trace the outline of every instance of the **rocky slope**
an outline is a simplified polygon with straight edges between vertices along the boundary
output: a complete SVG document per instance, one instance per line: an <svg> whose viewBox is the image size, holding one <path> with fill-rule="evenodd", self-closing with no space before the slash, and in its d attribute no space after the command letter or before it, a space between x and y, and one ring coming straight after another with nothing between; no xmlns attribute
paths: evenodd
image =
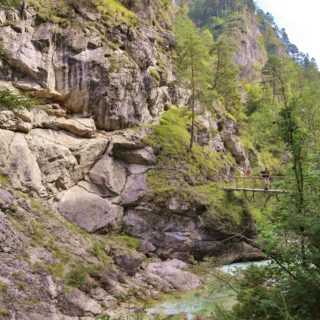
<svg viewBox="0 0 320 320"><path fill-rule="evenodd" d="M161 165L161 144L149 141L154 129L145 124L156 123L159 116L173 104L182 107L188 103L189 93L176 85L173 66L174 38L170 30L170 16L166 9L168 2L155 0L136 3L111 1L113 7L96 6L97 2L82 4L70 0L67 7L60 8L61 2L55 1L57 13L49 15L44 5L33 1L0 10L0 89L18 93L22 90L43 100L31 108L0 109L0 182L0 258L0 317L12 319L93 319L95 315L114 312L120 303L129 297L145 298L159 292L192 288L200 284L200 280L186 271L180 271L191 256L200 260L208 254L228 261L259 257L262 253L247 240L255 236L254 223L244 207L237 223L227 216L222 220L208 220L206 214L212 206L195 193L188 197L175 191L158 200L159 194L151 180L156 176ZM239 139L237 125L216 104L217 117L205 113L198 120L197 142L206 152L217 156L217 169L211 180L231 179L236 166L246 164L247 157ZM160 170L172 170L169 164ZM183 188L178 182L174 190ZM55 12L48 2L50 12ZM208 177L203 176L203 185Z"/></svg>

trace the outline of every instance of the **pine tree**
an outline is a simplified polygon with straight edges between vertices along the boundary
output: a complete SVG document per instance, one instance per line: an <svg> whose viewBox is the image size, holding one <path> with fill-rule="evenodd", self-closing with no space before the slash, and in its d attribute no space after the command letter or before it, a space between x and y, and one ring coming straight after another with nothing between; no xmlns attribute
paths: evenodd
<svg viewBox="0 0 320 320"><path fill-rule="evenodd" d="M214 72L213 89L219 93L223 99L225 107L227 111L236 115L238 115L241 104L241 99L240 95L238 91L238 82L237 78L238 74L238 71L233 62L233 57L231 47L228 40L224 37L221 37L216 45L216 64Z"/></svg>
<svg viewBox="0 0 320 320"><path fill-rule="evenodd" d="M197 100L201 101L205 96L208 86L207 67L210 60L208 38L208 33L201 34L193 22L183 14L179 14L176 20L175 27L175 32L177 44L178 62L181 77L188 80L190 89L192 94L191 97L191 109L192 113L190 145L190 150L192 150L194 142L196 107L196 102Z"/></svg>
<svg viewBox="0 0 320 320"><path fill-rule="evenodd" d="M280 96L286 106L288 103L288 69L286 61L282 60L275 56L269 58L262 71L263 77L263 82L271 85L274 95Z"/></svg>

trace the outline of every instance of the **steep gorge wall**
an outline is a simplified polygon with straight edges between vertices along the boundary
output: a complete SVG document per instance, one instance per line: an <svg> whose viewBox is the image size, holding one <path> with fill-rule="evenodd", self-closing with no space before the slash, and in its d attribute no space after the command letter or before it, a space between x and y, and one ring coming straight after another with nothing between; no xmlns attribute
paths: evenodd
<svg viewBox="0 0 320 320"><path fill-rule="evenodd" d="M234 56L234 64L238 66L239 70L239 79L249 82L261 81L261 73L263 68L269 57L275 55L281 57L287 57L287 52L285 47L278 34L278 30L274 23L270 22L266 14L255 4L249 0L213 1L191 0L187 2L190 7L190 16L198 26L210 30L217 42L220 37L227 37L229 44Z"/></svg>
<svg viewBox="0 0 320 320"><path fill-rule="evenodd" d="M229 261L260 257L261 251L244 238L255 237L254 223L247 212L238 225L211 224L203 218L207 208L199 199L182 199L173 195L159 204L149 195L148 174L157 164L158 149L145 144L151 129L144 124L156 122L158 117L173 104L183 107L189 100L189 91L176 86L173 60L174 38L170 30L170 16L166 16L163 1L127 2L126 6L135 11L136 23L105 21L101 12L91 7L70 7L70 24L64 27L51 21L39 21L39 13L31 6L0 10L0 89L23 90L36 97L47 99L46 103L30 109L0 110L0 163L1 169L0 226L6 231L4 244L0 248L2 265L0 282L6 283L9 296L19 297L19 279L13 275L14 271L21 274L21 279L30 290L21 294L25 303L17 307L1 298L11 317L18 319L64 319L91 319L102 312L101 305L117 307L118 302L112 296L124 299L131 295L130 290L146 292L145 297L151 292L187 289L200 284L199 280L180 270L185 265L180 261L147 263L147 258L178 259L188 260L191 254L199 260L209 254ZM221 154L221 162L230 152L235 160L233 164L225 164L222 178L230 179L237 165L245 165L247 157L240 141L236 124L220 110L218 120L206 112L199 118L197 142L211 151ZM63 264L67 274L73 260L80 261L86 268L99 262L104 267L87 276L94 282L93 287L84 285L66 295L70 310L63 300L65 275L57 274L55 268ZM138 239L140 252L126 248L108 238L123 232ZM36 296L40 302L29 308L31 296L37 290L46 294ZM58 211L62 216L47 216L46 205ZM88 233L74 232L68 221L79 226ZM24 263L10 264L11 258L17 260L25 251ZM245 230L240 240L232 236ZM68 263L60 251L68 252ZM102 249L96 246L96 241L102 242ZM191 279L190 286L185 286L186 279ZM40 200L39 205L30 196ZM55 246L49 236L54 236ZM109 265L106 256L113 262Z"/></svg>
<svg viewBox="0 0 320 320"><path fill-rule="evenodd" d="M76 14L70 7L70 25L63 27L50 22L38 23L37 13L33 7L26 7L22 12L11 10L1 11L2 20L0 41L3 53L2 58L1 79L12 82L16 87L33 92L36 96L51 97L64 105L68 112L86 117L93 117L98 128L105 130L121 129L150 121L161 113L165 107L175 103L180 104L186 103L186 97L174 85L173 66L169 56L174 39L169 31L160 26L160 21L157 26L141 22L152 16L155 22L154 10L165 11L161 6L154 7L150 4L140 8L141 18L136 16L135 26L122 23L115 25L108 24L95 9L78 6Z"/></svg>

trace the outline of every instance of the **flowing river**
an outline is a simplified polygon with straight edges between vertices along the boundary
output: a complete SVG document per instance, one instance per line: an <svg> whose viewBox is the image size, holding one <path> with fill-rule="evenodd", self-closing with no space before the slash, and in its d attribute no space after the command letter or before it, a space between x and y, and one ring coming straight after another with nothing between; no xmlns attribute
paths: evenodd
<svg viewBox="0 0 320 320"><path fill-rule="evenodd" d="M236 292L231 288L231 284L237 274L250 266L254 265L258 267L267 265L272 261L265 261L242 263L236 263L219 267L214 269L214 272L208 272L208 276L203 286L195 290L184 292L170 294L165 296L151 305L147 310L147 319L182 319L193 320L197 319L197 316L203 317L213 315L217 307L222 307L227 310L232 308L232 307L237 301Z"/></svg>

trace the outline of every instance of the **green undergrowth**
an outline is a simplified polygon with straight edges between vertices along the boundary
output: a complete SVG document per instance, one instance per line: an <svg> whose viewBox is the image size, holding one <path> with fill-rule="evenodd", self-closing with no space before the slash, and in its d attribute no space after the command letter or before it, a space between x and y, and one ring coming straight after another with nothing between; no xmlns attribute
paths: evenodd
<svg viewBox="0 0 320 320"><path fill-rule="evenodd" d="M195 189L206 204L208 208L206 215L207 222L218 223L222 225L225 229L228 225L228 220L230 220L238 225L242 223L243 218L248 211L245 201L241 196L234 194L228 193L220 189L220 185L216 183L210 183L206 185L196 186ZM219 220L216 219L219 217Z"/></svg>
<svg viewBox="0 0 320 320"><path fill-rule="evenodd" d="M8 178L4 175L2 171L0 169L0 185L2 185L6 187L9 187L10 186L10 182Z"/></svg>
<svg viewBox="0 0 320 320"><path fill-rule="evenodd" d="M70 1L64 0L30 0L30 5L36 9L37 13L37 20L40 22L49 22L61 25L62 26L67 27L70 22L69 18L70 12Z"/></svg>
<svg viewBox="0 0 320 320"><path fill-rule="evenodd" d="M130 236L124 235L118 235L116 236L112 236L114 237L110 238L118 244L126 248L135 250L139 250L140 248L140 240L136 238Z"/></svg>
<svg viewBox="0 0 320 320"><path fill-rule="evenodd" d="M119 0L92 0L92 2L96 7L98 11L100 11L103 15L104 19L113 21L117 23L126 23L127 25L131 25L137 23L138 19L134 12L133 12L129 10L124 6L123 6Z"/></svg>
<svg viewBox="0 0 320 320"><path fill-rule="evenodd" d="M191 123L191 114L189 110L184 108L177 108L173 107L165 112L160 119L160 123L152 128L152 132L147 139L146 142L158 150L157 163L156 170L166 176L166 178L182 178L191 184L202 184L209 180L217 180L220 172L226 164L233 164L232 157L213 151L206 147L195 144L192 151L189 150L190 133Z"/></svg>
<svg viewBox="0 0 320 320"><path fill-rule="evenodd" d="M30 5L36 9L37 13L37 18L39 22L49 22L61 25L61 26L66 27L71 23L70 17L74 14L74 8L78 5L80 5L88 10L92 11L93 8L102 14L103 20L110 21L116 24L126 23L128 25L134 25L138 20L134 12L128 9L118 0L91 0L87 1L81 0L82 1L68 0L30 0Z"/></svg>
<svg viewBox="0 0 320 320"><path fill-rule="evenodd" d="M0 3L0 9L1 7L10 6L14 6L20 4L21 1L19 0L1 0Z"/></svg>
<svg viewBox="0 0 320 320"><path fill-rule="evenodd" d="M149 144L157 151L157 163L156 167L148 172L148 176L149 194L155 203L161 204L173 197L177 197L183 202L188 203L197 207L201 206L206 208L206 218L210 221L214 222L221 221L225 223L224 219L228 220L232 225L241 223L246 211L245 205L241 198L234 197L233 199L229 199L224 191L220 190L220 182L222 179L222 170L227 165L234 166L234 161L231 155L214 152L205 147L195 144L192 153L189 149L190 129L190 112L184 108L177 108L173 107L165 112L160 119L160 123L154 126L146 141Z"/></svg>
<svg viewBox="0 0 320 320"><path fill-rule="evenodd" d="M147 71L158 84L160 83L161 77L158 71L155 67L150 66Z"/></svg>
<svg viewBox="0 0 320 320"><path fill-rule="evenodd" d="M9 110L16 110L21 108L24 107L28 109L32 108L34 105L38 105L42 103L43 103L43 101L39 99L31 98L25 95L10 91L9 89L4 89L0 90L0 110L8 109Z"/></svg>

